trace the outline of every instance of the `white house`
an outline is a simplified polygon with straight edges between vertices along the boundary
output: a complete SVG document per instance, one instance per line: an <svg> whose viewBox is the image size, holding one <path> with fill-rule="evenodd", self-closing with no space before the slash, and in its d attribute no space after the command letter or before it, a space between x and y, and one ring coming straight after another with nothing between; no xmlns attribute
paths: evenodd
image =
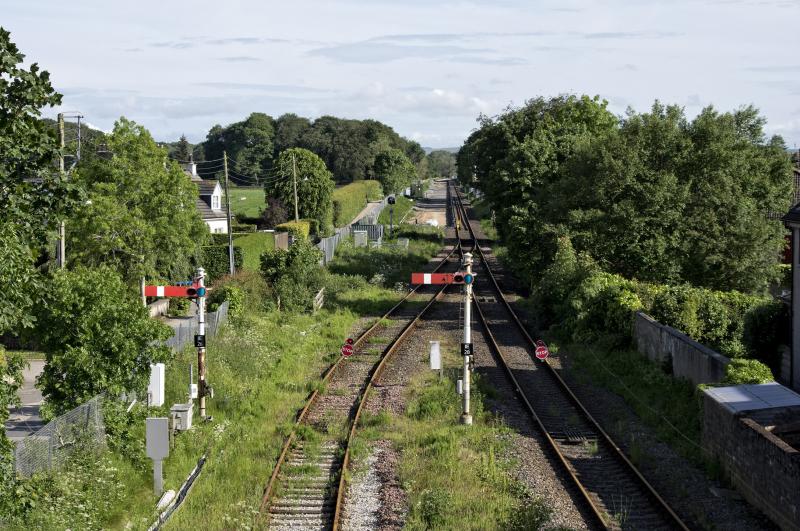
<svg viewBox="0 0 800 531"><path fill-rule="evenodd" d="M185 171L190 177L191 181L198 185L199 196L196 202L198 211L199 211L203 220L208 226L211 233L227 233L228 229L227 218L227 212L223 200L224 195L221 186L217 180L205 180L197 175L196 166L195 162L190 162L185 167Z"/></svg>

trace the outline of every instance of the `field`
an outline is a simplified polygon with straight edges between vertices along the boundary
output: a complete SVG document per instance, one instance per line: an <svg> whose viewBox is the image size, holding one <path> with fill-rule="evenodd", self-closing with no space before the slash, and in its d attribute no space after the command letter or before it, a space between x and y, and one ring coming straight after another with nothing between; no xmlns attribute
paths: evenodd
<svg viewBox="0 0 800 531"><path fill-rule="evenodd" d="M257 187L246 187L230 186L230 201L232 214L248 217L258 217L265 206L265 197L263 188Z"/></svg>
<svg viewBox="0 0 800 531"><path fill-rule="evenodd" d="M379 181L367 180L365 181L357 181L338 188L333 192L334 210L334 223L336 227L341 227L346 225L353 221L360 211L366 206L367 200L378 200L382 198L382 189Z"/></svg>
<svg viewBox="0 0 800 531"><path fill-rule="evenodd" d="M414 202L410 199L399 195L396 198L396 204L394 205L393 220L394 225L398 225L402 219L406 216L413 206ZM378 223L389 226L390 220L390 207L388 204L382 211L378 219Z"/></svg>
<svg viewBox="0 0 800 531"><path fill-rule="evenodd" d="M260 267L260 256L264 250L274 248L274 237L273 233L267 233L260 232L234 236L234 246L241 248L243 253L243 266L245 270L258 271Z"/></svg>

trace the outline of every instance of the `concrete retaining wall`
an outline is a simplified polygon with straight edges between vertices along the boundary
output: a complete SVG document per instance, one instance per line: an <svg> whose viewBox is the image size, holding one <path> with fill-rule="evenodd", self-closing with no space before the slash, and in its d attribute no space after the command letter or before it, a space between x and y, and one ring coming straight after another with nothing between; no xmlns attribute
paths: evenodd
<svg viewBox="0 0 800 531"><path fill-rule="evenodd" d="M720 382L725 376L725 367L731 362L728 358L697 342L675 329L657 322L653 318L642 312L635 312L634 337L638 350L652 360L664 364L669 364L675 377L685 378L695 384Z"/></svg>
<svg viewBox="0 0 800 531"><path fill-rule="evenodd" d="M741 414L733 414L706 394L704 398L703 447L719 459L725 471L738 491L751 503L760 509L784 530L800 531L800 453L764 428L760 422ZM767 410L772 417L784 413L796 413L796 408L776 408Z"/></svg>
<svg viewBox="0 0 800 531"><path fill-rule="evenodd" d="M163 299L159 299L147 305L150 317L154 317L166 315L169 307L169 301L168 297Z"/></svg>

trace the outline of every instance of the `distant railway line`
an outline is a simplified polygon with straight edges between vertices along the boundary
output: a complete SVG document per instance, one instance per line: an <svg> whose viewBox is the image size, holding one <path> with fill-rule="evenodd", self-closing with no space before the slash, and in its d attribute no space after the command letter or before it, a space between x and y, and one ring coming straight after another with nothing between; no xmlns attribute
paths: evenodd
<svg viewBox="0 0 800 531"><path fill-rule="evenodd" d="M354 438L368 392L379 377L389 358L412 332L421 318L442 296L449 286L417 286L354 341L354 354L347 358L340 358L323 374L322 385L311 393L283 447L273 472L264 491L261 506L261 515L271 529L340 529L346 486L344 470L348 469L350 461L350 444ZM440 261L432 272L452 272L458 270L464 250L461 239L457 238L454 246Z"/></svg>
<svg viewBox="0 0 800 531"><path fill-rule="evenodd" d="M475 243L477 280L474 285L476 313L496 361L510 380L531 419L568 475L599 524L608 529L685 529L689 528L645 478L592 416L557 372L546 362L534 358L535 343L505 297L492 268L493 256L485 254L471 224L467 222L464 226ZM468 220L469 216L459 193L455 191L452 196L462 219Z"/></svg>

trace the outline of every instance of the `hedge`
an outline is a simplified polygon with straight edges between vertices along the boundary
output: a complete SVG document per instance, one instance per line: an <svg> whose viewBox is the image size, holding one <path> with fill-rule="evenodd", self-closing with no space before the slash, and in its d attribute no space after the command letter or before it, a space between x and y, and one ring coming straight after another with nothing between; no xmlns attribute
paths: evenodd
<svg viewBox="0 0 800 531"><path fill-rule="evenodd" d="M788 344L790 331L789 313L785 305L769 297L748 295L738 292L721 292L685 285L671 286L639 282L602 271L590 257L575 252L568 238L563 237L558 240L553 262L543 273L533 292L539 326L552 325L575 341L588 342L604 339L618 345L629 343L632 337L633 315L636 310L643 310L661 323L672 327L731 358L756 358L776 370L780 363L779 345Z"/></svg>
<svg viewBox="0 0 800 531"><path fill-rule="evenodd" d="M233 223L231 227L232 232L256 232L257 228L257 224L239 223Z"/></svg>
<svg viewBox="0 0 800 531"><path fill-rule="evenodd" d="M205 270L207 278L206 283L221 278L229 273L229 253L227 245L214 245L212 246L206 246L202 247L200 264ZM241 268L243 263L243 256L241 248L234 246L234 264L237 270Z"/></svg>
<svg viewBox="0 0 800 531"><path fill-rule="evenodd" d="M312 224L312 220L301 220L297 222L291 221L276 225L275 230L277 232L289 232L294 238L308 238L311 232Z"/></svg>
<svg viewBox="0 0 800 531"><path fill-rule="evenodd" d="M362 181L357 181L335 189L333 195L333 222L336 227L348 226L366 205L368 200L380 200L383 196L383 191L379 181L371 180L366 180Z"/></svg>

